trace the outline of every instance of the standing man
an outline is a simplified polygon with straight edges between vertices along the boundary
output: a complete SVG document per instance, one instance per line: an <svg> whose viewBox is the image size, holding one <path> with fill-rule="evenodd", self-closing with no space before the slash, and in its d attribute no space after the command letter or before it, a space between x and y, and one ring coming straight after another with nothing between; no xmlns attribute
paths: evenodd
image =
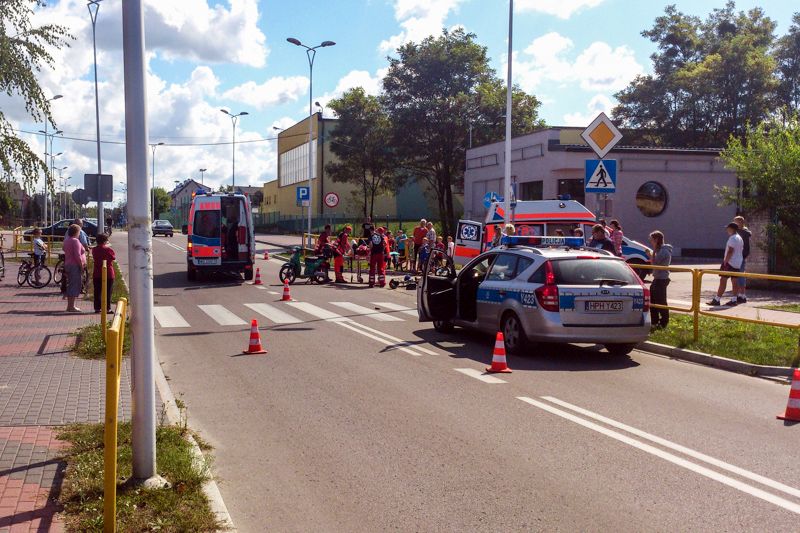
<svg viewBox="0 0 800 533"><path fill-rule="evenodd" d="M380 287L385 287L385 277L386 267L385 258L389 255L388 246L388 242L385 236L385 229L381 227L377 231L373 233L370 239L369 281L369 288L374 287L375 283L375 275L377 270L378 276L378 282Z"/></svg>
<svg viewBox="0 0 800 533"><path fill-rule="evenodd" d="M337 240L334 247L334 264L335 278L334 283L347 283L343 276L344 257L350 249L349 236L352 231L352 226L346 225L343 230L338 236Z"/></svg>
<svg viewBox="0 0 800 533"><path fill-rule="evenodd" d="M432 222L429 221L426 226L427 230L426 235L425 235L428 240L429 245L432 248L436 246L437 240L437 235Z"/></svg>
<svg viewBox="0 0 800 533"><path fill-rule="evenodd" d="M733 221L739 226L738 235L743 239L743 259L740 272L746 272L746 261L750 253L752 232L745 226L745 220L743 216L736 216ZM746 292L746 285L747 279L743 277L738 277L733 280L733 284L738 284L739 288L739 292L737 296L737 303L747 303Z"/></svg>
<svg viewBox="0 0 800 533"><path fill-rule="evenodd" d="M415 227L413 231L412 238L414 247L413 254L411 257L411 266L410 270L413 272L417 272L417 266L421 269L422 265L417 265L419 253L423 243L423 239L427 236L427 221L421 218L419 226Z"/></svg>
<svg viewBox="0 0 800 533"><path fill-rule="evenodd" d="M744 243L742 237L738 235L739 227L735 222L731 222L726 227L728 238L726 245L724 258L720 270L725 271L739 272L742 268ZM722 300L720 300L726 289L728 276L720 276L720 283L717 293L708 304L712 306L719 306ZM732 283L732 299L724 305L730 306L734 306L738 303L737 298L739 291L739 286L734 279Z"/></svg>

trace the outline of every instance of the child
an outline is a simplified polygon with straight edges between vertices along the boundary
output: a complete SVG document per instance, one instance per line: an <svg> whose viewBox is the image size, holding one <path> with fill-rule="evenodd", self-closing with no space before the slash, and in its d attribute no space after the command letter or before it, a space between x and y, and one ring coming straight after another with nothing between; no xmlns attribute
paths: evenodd
<svg viewBox="0 0 800 533"><path fill-rule="evenodd" d="M93 258L94 312L98 314L101 310L101 305L106 305L108 312L111 312L111 298L115 273L113 266L115 258L115 252L108 244L108 236L104 234L98 234L96 238L96 245L91 251ZM101 303L102 279L102 261L106 259L107 277L107 283L106 288L107 302Z"/></svg>
<svg viewBox="0 0 800 533"><path fill-rule="evenodd" d="M399 267L402 271L405 267L407 258L406 251L406 244L408 237L404 231L400 230L397 239L397 249L399 257Z"/></svg>
<svg viewBox="0 0 800 533"><path fill-rule="evenodd" d="M454 258L454 254L455 244L452 236L448 236L447 243L447 254L450 258Z"/></svg>
<svg viewBox="0 0 800 533"><path fill-rule="evenodd" d="M40 228L35 228L33 234L33 251L34 275L38 284L40 275L39 270L34 268L40 265L44 265L48 248L41 237L42 233Z"/></svg>
<svg viewBox="0 0 800 533"><path fill-rule="evenodd" d="M427 237L423 238L423 243L419 250L419 254L418 258L419 258L418 266L423 273L430 253L430 248L429 243Z"/></svg>

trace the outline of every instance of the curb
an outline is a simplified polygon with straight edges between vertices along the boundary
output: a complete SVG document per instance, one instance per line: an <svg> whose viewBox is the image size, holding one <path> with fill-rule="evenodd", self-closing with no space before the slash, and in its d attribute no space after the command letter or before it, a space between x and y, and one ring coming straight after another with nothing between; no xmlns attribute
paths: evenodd
<svg viewBox="0 0 800 533"><path fill-rule="evenodd" d="M753 376L790 378L794 368L775 366L759 365L699 352L661 344L650 341L645 341L637 346L640 350L676 359L684 360L724 370Z"/></svg>
<svg viewBox="0 0 800 533"><path fill-rule="evenodd" d="M164 374L155 348L154 376L155 382L164 407L164 411L169 422L176 425L180 425L180 413L173 394ZM209 480L203 485L203 491L208 499L212 511L222 524L223 530L235 532L236 529L225 504L218 486L212 475ZM195 461L202 463L206 460L193 435L188 434L187 439L190 444ZM130 293L128 284L123 273L121 278L126 290Z"/></svg>

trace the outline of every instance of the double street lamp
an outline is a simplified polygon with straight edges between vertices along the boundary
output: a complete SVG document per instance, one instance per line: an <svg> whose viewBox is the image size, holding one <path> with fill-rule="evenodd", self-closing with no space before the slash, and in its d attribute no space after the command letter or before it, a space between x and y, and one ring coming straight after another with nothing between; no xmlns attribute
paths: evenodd
<svg viewBox="0 0 800 533"><path fill-rule="evenodd" d="M98 194L97 209L97 229L98 233L103 233L105 221L103 202L100 200L102 197L100 189L100 176L102 173L100 133L99 110L99 95L97 69L96 36L96 23L99 10L100 0L88 0L87 7L90 15L92 26L93 48L94 76L95 108L96 122L96 140L97 162L97 172L98 176L97 183Z"/></svg>
<svg viewBox="0 0 800 533"><path fill-rule="evenodd" d="M310 248L313 244L311 235L312 213L312 194L313 164L312 140L313 134L313 66L317 48L333 46L337 43L330 41L324 41L320 44L311 48L295 38L291 37L286 40L292 44L306 49L309 66L309 122L308 145L308 188L309 192L308 203L308 227L307 229Z"/></svg>
<svg viewBox="0 0 800 533"><path fill-rule="evenodd" d="M232 186L235 190L235 167L236 139L235 135L236 129L236 125L239 117L248 115L249 113L245 111L235 114L231 114L228 110L224 109L220 109L221 112L227 115L231 118L233 134L232 139Z"/></svg>
<svg viewBox="0 0 800 533"><path fill-rule="evenodd" d="M204 185L204 173L208 170L205 168L200 168L199 171L201 175L201 185Z"/></svg>

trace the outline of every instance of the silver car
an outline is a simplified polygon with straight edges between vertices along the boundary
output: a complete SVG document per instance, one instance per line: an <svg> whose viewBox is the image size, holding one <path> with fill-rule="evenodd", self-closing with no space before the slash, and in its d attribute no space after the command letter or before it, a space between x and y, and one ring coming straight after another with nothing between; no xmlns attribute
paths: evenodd
<svg viewBox="0 0 800 533"><path fill-rule="evenodd" d="M455 325L492 333L503 331L506 348L510 353L522 353L533 342L584 343L602 344L613 355L627 355L638 343L647 339L650 331L650 294L638 275L621 259L598 250L557 244L571 239L543 238L549 244L542 246L510 244L494 248L479 255L457 273L450 258L444 253L434 252L429 259L417 291L419 321L432 321L437 331L450 332Z"/></svg>

